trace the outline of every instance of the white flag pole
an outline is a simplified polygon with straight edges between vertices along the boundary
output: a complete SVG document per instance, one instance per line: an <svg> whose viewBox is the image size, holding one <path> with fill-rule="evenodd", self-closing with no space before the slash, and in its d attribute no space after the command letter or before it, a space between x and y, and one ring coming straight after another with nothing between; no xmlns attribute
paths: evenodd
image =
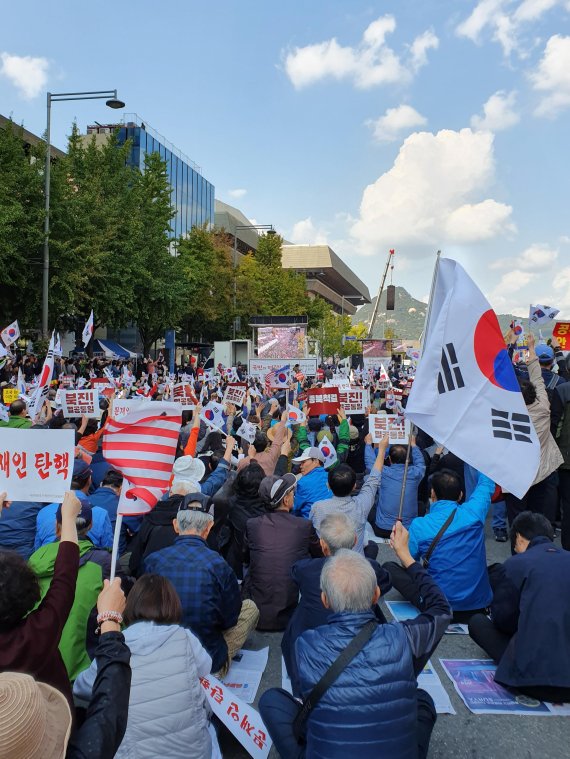
<svg viewBox="0 0 570 759"><path fill-rule="evenodd" d="M121 514L117 514L115 526L112 550L111 561L110 582L114 581L116 570L116 564L118 557L118 552L120 535L122 523L123 515Z"/></svg>
<svg viewBox="0 0 570 759"><path fill-rule="evenodd" d="M420 355L418 361L418 365L421 358L421 350L423 346L423 342L428 332L430 316L431 316L433 296L437 279L441 252L439 249L437 253L427 310L424 325L424 329L420 338ZM408 441L403 478L402 483L397 521L402 522L403 506L409 466L412 439L415 432L415 425L411 423Z"/></svg>

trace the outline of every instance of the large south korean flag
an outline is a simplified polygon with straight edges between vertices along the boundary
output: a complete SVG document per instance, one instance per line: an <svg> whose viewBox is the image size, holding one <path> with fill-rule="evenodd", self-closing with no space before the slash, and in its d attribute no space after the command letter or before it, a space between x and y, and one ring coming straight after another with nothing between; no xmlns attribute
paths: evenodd
<svg viewBox="0 0 570 759"><path fill-rule="evenodd" d="M540 445L525 404L494 312L483 295L461 266L452 259L441 259L437 265L428 326L421 357L406 409L406 417L462 459L495 481L506 491L522 498L534 481L540 459Z"/></svg>

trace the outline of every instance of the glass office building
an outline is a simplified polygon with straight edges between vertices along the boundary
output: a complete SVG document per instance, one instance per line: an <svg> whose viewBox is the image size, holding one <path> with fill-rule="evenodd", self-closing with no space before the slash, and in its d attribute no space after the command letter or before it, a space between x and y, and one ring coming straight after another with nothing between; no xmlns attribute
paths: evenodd
<svg viewBox="0 0 570 759"><path fill-rule="evenodd" d="M132 141L131 164L144 172L145 154L156 152L165 160L171 188L171 201L176 213L171 221L172 237L177 238L186 234L193 226L214 225L214 186L203 177L201 168L135 114L125 114L122 124L111 125L92 125L87 128L87 135L109 134L117 129L120 144L128 140Z"/></svg>

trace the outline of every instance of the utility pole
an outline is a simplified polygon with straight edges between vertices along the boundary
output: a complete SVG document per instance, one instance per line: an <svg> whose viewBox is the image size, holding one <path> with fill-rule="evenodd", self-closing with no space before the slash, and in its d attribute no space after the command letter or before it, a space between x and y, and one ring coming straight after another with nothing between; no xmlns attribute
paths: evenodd
<svg viewBox="0 0 570 759"><path fill-rule="evenodd" d="M383 291L389 267L393 259L395 253L395 249L391 249L388 256L375 304L371 318L368 325L368 330L367 337L369 340L372 336L373 329L375 324L379 308L381 296Z"/></svg>

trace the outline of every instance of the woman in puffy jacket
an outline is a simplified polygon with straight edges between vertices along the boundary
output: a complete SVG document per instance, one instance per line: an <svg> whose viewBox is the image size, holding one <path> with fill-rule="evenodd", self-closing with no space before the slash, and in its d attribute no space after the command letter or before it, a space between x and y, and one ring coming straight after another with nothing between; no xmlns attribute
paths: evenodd
<svg viewBox="0 0 570 759"><path fill-rule="evenodd" d="M220 756L214 729L209 725L209 713L204 690L198 677L210 675L211 658L191 631L180 626L182 611L179 598L171 582L163 576L148 574L138 579L128 597L123 617L126 627L124 633L125 641L131 652L132 681L130 695L128 721L124 738L116 754L116 759L180 759L208 759ZM97 664L95 659L89 668L80 674L74 684L74 695L81 700L89 701L97 672Z"/></svg>

